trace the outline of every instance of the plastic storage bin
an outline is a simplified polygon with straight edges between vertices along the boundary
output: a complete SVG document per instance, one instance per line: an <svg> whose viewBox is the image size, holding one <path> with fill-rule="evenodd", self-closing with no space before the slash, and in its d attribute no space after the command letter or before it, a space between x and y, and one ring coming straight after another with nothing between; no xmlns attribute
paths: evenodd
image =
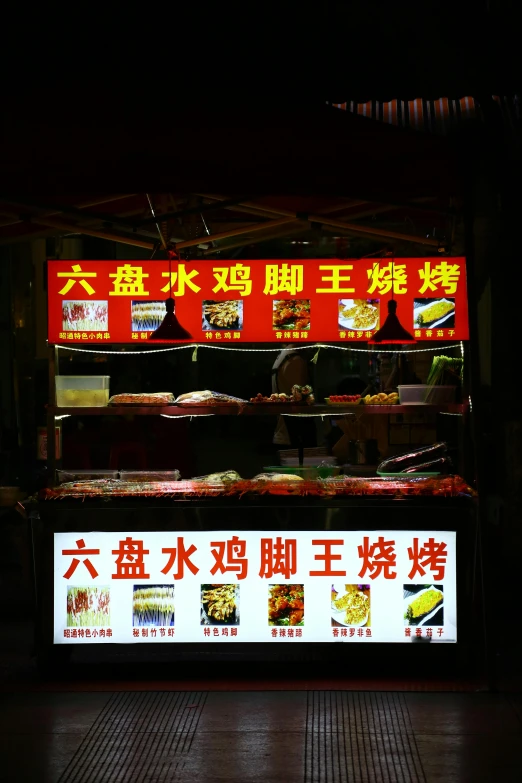
<svg viewBox="0 0 522 783"><path fill-rule="evenodd" d="M456 386L437 385L416 384L412 385L398 385L399 399L400 405L415 404L445 404L455 402L456 396Z"/></svg>
<svg viewBox="0 0 522 783"><path fill-rule="evenodd" d="M59 483L64 483L74 481L108 479L118 480L119 474L117 470L89 469L72 469L66 470L57 470L57 479Z"/></svg>
<svg viewBox="0 0 522 783"><path fill-rule="evenodd" d="M110 376L74 376L56 375L56 404L60 407L99 407L108 405L109 395L109 388Z"/></svg>
<svg viewBox="0 0 522 783"><path fill-rule="evenodd" d="M179 470L144 470L140 471L124 470L120 470L119 474L120 480L131 481L141 481L145 482L152 481L179 481L181 477Z"/></svg>
<svg viewBox="0 0 522 783"><path fill-rule="evenodd" d="M415 384L413 385L398 385L399 401L400 405L411 404L424 404L425 400L425 396L428 389L428 385L422 384Z"/></svg>

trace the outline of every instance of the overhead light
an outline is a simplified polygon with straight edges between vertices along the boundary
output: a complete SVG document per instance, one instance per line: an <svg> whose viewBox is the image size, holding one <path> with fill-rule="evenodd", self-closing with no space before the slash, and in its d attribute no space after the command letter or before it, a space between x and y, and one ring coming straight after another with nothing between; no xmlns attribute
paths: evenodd
<svg viewBox="0 0 522 783"><path fill-rule="evenodd" d="M397 301L393 298L394 290L394 262L392 257L392 267L391 294L392 298L387 302L388 314L382 326L373 336L368 342L371 344L407 344L416 343L414 336L402 326L397 315Z"/></svg>
<svg viewBox="0 0 522 783"><path fill-rule="evenodd" d="M170 296L166 301L166 314L160 326L149 336L149 340L162 340L166 341L181 340L187 340L191 339L191 335L179 322L174 312L175 304L175 300Z"/></svg>
<svg viewBox="0 0 522 783"><path fill-rule="evenodd" d="M400 344L417 343L412 334L405 329L400 322L396 314L397 308L397 304L396 300L392 299L387 302L388 310L388 314L383 325L373 336L369 343L386 344Z"/></svg>
<svg viewBox="0 0 522 783"><path fill-rule="evenodd" d="M166 314L162 322L156 330L151 333L148 340L176 341L191 339L192 335L180 324L175 314L175 301L173 297L169 296L165 303L166 309ZM171 271L171 263L172 257L177 257L175 252L168 250L169 269L168 278L170 287L172 278Z"/></svg>

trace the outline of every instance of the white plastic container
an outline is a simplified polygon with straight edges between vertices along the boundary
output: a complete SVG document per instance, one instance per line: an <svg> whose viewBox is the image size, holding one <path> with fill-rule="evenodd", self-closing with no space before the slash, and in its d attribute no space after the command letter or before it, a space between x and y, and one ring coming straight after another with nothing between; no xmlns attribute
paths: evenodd
<svg viewBox="0 0 522 783"><path fill-rule="evenodd" d="M144 482L155 481L179 481L181 477L180 472L174 469L175 470L138 470L134 471L130 470L120 470L119 475L120 479L126 481L140 481Z"/></svg>
<svg viewBox="0 0 522 783"><path fill-rule="evenodd" d="M58 407L99 407L108 405L109 395L109 388L110 376L74 376L56 375L56 403Z"/></svg>
<svg viewBox="0 0 522 783"><path fill-rule="evenodd" d="M417 404L425 404L425 397L426 393L429 388L427 384L415 384L411 385L398 385L399 401L400 405Z"/></svg>
<svg viewBox="0 0 522 783"><path fill-rule="evenodd" d="M74 481L82 481L104 479L111 479L116 480L119 478L119 474L117 470L89 469L70 469L64 470L57 470L57 479L59 484Z"/></svg>
<svg viewBox="0 0 522 783"><path fill-rule="evenodd" d="M456 386L416 384L412 385L398 385L399 399L400 405L417 404L424 404L441 405L455 402L456 394Z"/></svg>

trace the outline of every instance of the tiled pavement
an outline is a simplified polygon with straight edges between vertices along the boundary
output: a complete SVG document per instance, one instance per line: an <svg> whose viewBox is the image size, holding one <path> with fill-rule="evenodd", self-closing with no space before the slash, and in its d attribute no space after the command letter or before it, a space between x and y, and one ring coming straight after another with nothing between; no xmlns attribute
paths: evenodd
<svg viewBox="0 0 522 783"><path fill-rule="evenodd" d="M406 783L492 782L519 783L522 778L522 701L512 694L466 693L414 693L331 691L208 692L202 691L93 692L0 694L0 749L3 783L65 783L171 781L178 783L232 781L239 783L337 783L370 781Z"/></svg>
<svg viewBox="0 0 522 783"><path fill-rule="evenodd" d="M0 781L6 783L93 783L171 781L175 783L217 783L222 780L240 783L417 783L492 783L519 783L522 779L522 693L517 690L493 692L473 683L458 683L307 679L288 674L288 678L264 679L254 667L237 676L185 679L179 669L159 681L136 676L128 680L113 674L96 680L76 668L73 676L54 681L41 678L33 664L23 624L6 638L0 630Z"/></svg>

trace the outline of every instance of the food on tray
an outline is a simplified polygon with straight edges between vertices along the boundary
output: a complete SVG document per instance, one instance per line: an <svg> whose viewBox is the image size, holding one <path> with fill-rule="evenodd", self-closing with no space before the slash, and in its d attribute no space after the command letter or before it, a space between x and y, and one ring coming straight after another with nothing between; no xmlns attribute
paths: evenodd
<svg viewBox="0 0 522 783"><path fill-rule="evenodd" d="M269 586L268 611L268 617L269 625L286 626L304 626L304 584L275 584Z"/></svg>
<svg viewBox="0 0 522 783"><path fill-rule="evenodd" d="M379 404L384 405L399 404L399 397L398 393L394 392L387 394L383 392L373 395L367 394L363 399L363 404L368 405Z"/></svg>
<svg viewBox="0 0 522 783"><path fill-rule="evenodd" d="M291 392L293 399L297 402L304 402L307 404L314 404L315 400L312 387L308 384L304 385L300 385L294 384L292 387Z"/></svg>
<svg viewBox="0 0 522 783"><path fill-rule="evenodd" d="M239 319L239 310L241 302L237 300L230 300L219 302L205 302L203 309L206 320L213 326L220 328L226 328L238 323Z"/></svg>
<svg viewBox="0 0 522 783"><path fill-rule="evenodd" d="M336 611L345 613L341 621L345 624L350 625L359 625L365 623L367 619L369 611L369 600L367 595L358 589L358 585L351 585L349 584L344 586L346 592L342 593L337 593L334 589L332 592L332 607Z"/></svg>
<svg viewBox="0 0 522 783"><path fill-rule="evenodd" d="M95 481L80 481L61 484L52 488L43 488L38 493L38 499L44 501L55 501L75 499L82 503L88 500L106 502L113 498L146 497L150 498L233 497L241 497L245 495L258 496L267 494L308 496L313 497L348 497L361 496L394 498L411 497L477 497L477 492L458 475L443 475L436 477L428 477L411 474L390 477L386 476L367 478L348 476L331 477L319 480L302 480L300 476L293 479L289 474L280 474L278 480L268 480L265 473L263 478L216 481L193 480L143 482L103 479Z"/></svg>
<svg viewBox="0 0 522 783"><path fill-rule="evenodd" d="M273 329L304 330L310 330L310 300L292 299L286 300L275 300L273 314Z"/></svg>
<svg viewBox="0 0 522 783"><path fill-rule="evenodd" d="M201 601L205 612L208 618L220 622L229 622L234 620L237 607L237 592L239 588L233 584L213 584L209 585L202 585Z"/></svg>
<svg viewBox="0 0 522 783"><path fill-rule="evenodd" d="M254 397L250 398L250 403L281 403L294 402L294 398L290 395L283 393L274 393L269 396L265 396L259 393Z"/></svg>
<svg viewBox="0 0 522 783"><path fill-rule="evenodd" d="M240 481L241 477L236 471L232 470L226 470L228 471L217 472L206 475L200 477L196 477L191 480L205 482L210 484L215 483L236 481Z"/></svg>
<svg viewBox="0 0 522 783"><path fill-rule="evenodd" d="M56 399L58 407L102 407L107 405L109 401L109 389L56 389Z"/></svg>
<svg viewBox="0 0 522 783"><path fill-rule="evenodd" d="M435 589L429 589L422 593L409 604L405 614L405 619L416 624L429 614L443 602L443 593Z"/></svg>
<svg viewBox="0 0 522 783"><path fill-rule="evenodd" d="M138 393L140 394L129 393L117 394L110 397L109 404L114 405L124 405L128 404L135 405L166 405L174 402L174 395L170 392L163 392L161 393Z"/></svg>
<svg viewBox="0 0 522 783"><path fill-rule="evenodd" d="M266 473L260 473L253 477L252 481L270 481L274 482L297 481L301 481L305 480L302 477L295 474L287 473L268 472Z"/></svg>
<svg viewBox="0 0 522 783"><path fill-rule="evenodd" d="M416 318L416 324L421 327L426 324L431 323L440 319L455 309L454 303L446 300L441 300L432 304L424 309Z"/></svg>
<svg viewBox="0 0 522 783"><path fill-rule="evenodd" d="M177 397L175 401L176 405L205 405L242 404L248 401L233 396L208 390L201 391L196 391L182 394Z"/></svg>
<svg viewBox="0 0 522 783"><path fill-rule="evenodd" d="M378 465L377 471L381 473L399 473L412 466L435 460L445 455L447 451L447 444L444 442L438 442L431 445L406 452L402 454L387 458Z"/></svg>
<svg viewBox="0 0 522 783"><path fill-rule="evenodd" d="M330 395L326 400L328 404L349 404L360 403L362 402L362 398L360 394L355 394L353 395Z"/></svg>
<svg viewBox="0 0 522 783"><path fill-rule="evenodd" d="M362 330L372 327L375 323L377 316L377 308L372 305L368 304L366 300L362 299L355 299L353 306L347 308L341 305L340 312L343 319L352 319L352 325L354 329Z"/></svg>
<svg viewBox="0 0 522 783"><path fill-rule="evenodd" d="M285 393L274 393L269 396L264 396L260 393L250 399L250 403L303 403L311 405L315 403L315 398L312 387L309 385L300 386L295 384L292 388L290 396Z"/></svg>

